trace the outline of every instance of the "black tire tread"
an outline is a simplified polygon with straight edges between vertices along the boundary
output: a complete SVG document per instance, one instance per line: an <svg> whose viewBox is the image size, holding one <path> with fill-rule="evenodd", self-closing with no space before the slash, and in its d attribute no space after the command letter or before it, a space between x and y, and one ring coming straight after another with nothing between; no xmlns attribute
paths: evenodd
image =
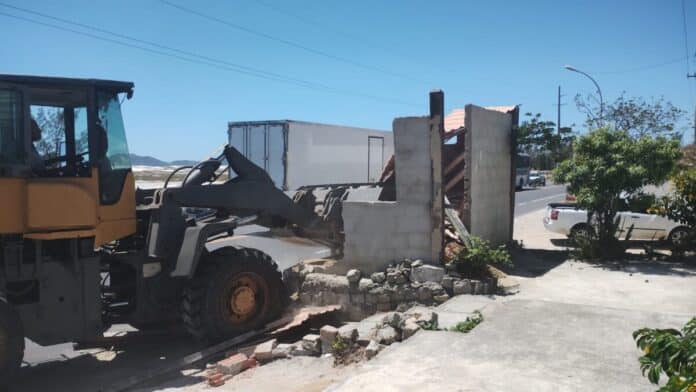
<svg viewBox="0 0 696 392"><path fill-rule="evenodd" d="M7 354L7 358L0 363L0 385L6 385L17 373L21 365L25 349L24 334L22 323L18 314L4 299L0 298L0 327L6 330L10 338L8 350Z"/></svg>
<svg viewBox="0 0 696 392"><path fill-rule="evenodd" d="M259 321L264 323L277 316L284 307L287 295L283 283L281 273L278 269L277 264L266 254L256 249L225 247L212 252L204 254L194 277L183 291L181 307L181 317L187 331L197 340L213 342L218 341L232 337L229 332L221 331L216 325L211 315L205 313L206 303L210 295L216 295L211 292L214 280L223 272L231 270L241 272L249 270L257 272L266 280L271 292L270 307L265 318ZM236 331L240 333L244 331Z"/></svg>

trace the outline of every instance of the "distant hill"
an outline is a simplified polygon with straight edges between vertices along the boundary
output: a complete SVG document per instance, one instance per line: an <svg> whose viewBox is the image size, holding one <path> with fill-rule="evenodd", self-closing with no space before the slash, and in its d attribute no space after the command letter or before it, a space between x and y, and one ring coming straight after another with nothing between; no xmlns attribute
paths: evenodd
<svg viewBox="0 0 696 392"><path fill-rule="evenodd" d="M193 165L197 163L197 161L185 160L177 160L169 162L163 161L153 157L149 156L142 156L135 154L130 153L131 165L144 166L184 166Z"/></svg>

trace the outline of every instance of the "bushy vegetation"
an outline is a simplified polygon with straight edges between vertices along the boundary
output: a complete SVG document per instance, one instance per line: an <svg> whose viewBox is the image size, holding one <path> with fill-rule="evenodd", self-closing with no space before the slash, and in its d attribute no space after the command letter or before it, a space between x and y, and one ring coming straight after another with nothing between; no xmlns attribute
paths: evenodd
<svg viewBox="0 0 696 392"><path fill-rule="evenodd" d="M473 315L466 318L466 320L458 323L454 326L449 329L450 331L463 333L467 333L474 329L478 325L483 321L483 315L478 311L474 311Z"/></svg>
<svg viewBox="0 0 696 392"><path fill-rule="evenodd" d="M668 217L673 220L682 224L688 229L687 236L676 246L675 251L678 253L688 250L693 250L696 246L696 168L690 167L683 167L674 174L671 179L675 187L675 191L672 195L664 197L660 200L658 209L661 214Z"/></svg>
<svg viewBox="0 0 696 392"><path fill-rule="evenodd" d="M573 148L573 157L561 163L554 171L554 178L559 182L568 184L568 190L576 196L578 206L588 211L587 224L594 228L592 235L588 237L588 244L591 248L589 253L596 258L612 258L622 251L622 245L615 236L618 226L617 213L625 207L625 198L637 195L645 184L660 185L668 178L680 156L679 144L678 140L661 137L644 136L637 138L632 137L627 131L610 128L600 128L586 134L575 141Z"/></svg>
<svg viewBox="0 0 696 392"><path fill-rule="evenodd" d="M513 267L511 257L505 246L500 246L496 248L491 247L489 242L473 235L467 242L467 245L458 249L454 252L454 258L453 262L459 272L471 277L483 277L488 275L487 266L492 265L500 267Z"/></svg>
<svg viewBox="0 0 696 392"><path fill-rule="evenodd" d="M662 375L667 377L667 383L658 389L659 392L691 392L696 391L696 318L692 318L680 331L675 329L657 329L643 328L632 333L638 347L643 351L644 355L639 358L640 364L643 375L647 376L650 382L657 385Z"/></svg>

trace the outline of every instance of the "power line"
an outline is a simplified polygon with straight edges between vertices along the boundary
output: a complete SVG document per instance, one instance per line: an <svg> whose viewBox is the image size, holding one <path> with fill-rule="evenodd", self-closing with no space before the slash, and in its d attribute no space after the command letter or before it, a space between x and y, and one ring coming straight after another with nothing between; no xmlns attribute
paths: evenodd
<svg viewBox="0 0 696 392"><path fill-rule="evenodd" d="M279 14L291 17L307 25L312 26L323 31L331 31L336 34L342 36L359 43L364 46L369 46L384 51L390 52L401 57L406 57L405 53L401 53L386 45L380 45L369 39L334 28L333 26L327 23L322 23L293 12L289 11L285 8L278 7L261 0L254 0L254 2Z"/></svg>
<svg viewBox="0 0 696 392"><path fill-rule="evenodd" d="M343 57L337 56L321 50L315 49L305 45L259 31L212 16L178 4L173 3L167 0L158 0L159 2L182 11L232 28L253 35L269 40L281 43L307 52L368 70L396 77L427 83L427 82L402 74L378 67L356 61Z"/></svg>
<svg viewBox="0 0 696 392"><path fill-rule="evenodd" d="M59 30L143 51L188 62L243 74L267 80L286 83L310 89L363 97L385 102L408 105L414 104L396 99L328 86L320 83L312 82L283 75L206 56L129 36L92 26L52 16L38 12L6 4L0 2L1 6L29 13L94 31L166 50L165 51L101 36L20 16L1 12L0 15Z"/></svg>
<svg viewBox="0 0 696 392"><path fill-rule="evenodd" d="M587 71L594 74L620 74L640 71L652 69L661 67L681 62L688 60L688 56L683 56L678 58L677 58L663 62L645 65L626 69L622 70L604 71Z"/></svg>

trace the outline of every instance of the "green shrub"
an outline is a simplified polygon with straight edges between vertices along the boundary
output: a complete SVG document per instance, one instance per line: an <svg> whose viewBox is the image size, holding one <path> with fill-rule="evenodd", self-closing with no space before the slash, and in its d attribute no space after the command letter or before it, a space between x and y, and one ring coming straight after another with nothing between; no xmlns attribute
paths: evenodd
<svg viewBox="0 0 696 392"><path fill-rule="evenodd" d="M331 347L332 351L335 355L340 356L346 353L350 347L349 345L341 336L337 336L335 340L332 343Z"/></svg>
<svg viewBox="0 0 696 392"><path fill-rule="evenodd" d="M471 236L466 246L455 251L454 259L453 261L458 271L473 277L488 275L487 268L488 265L493 265L501 267L514 267L509 253L503 245L496 248L492 248L489 242L478 237Z"/></svg>
<svg viewBox="0 0 696 392"><path fill-rule="evenodd" d="M696 391L696 318L692 318L681 331L674 329L655 329L643 328L632 333L638 347L645 353L639 360L643 375L647 375L650 382L657 385L660 380L662 374L667 375L667 383L657 390L661 392L691 392Z"/></svg>
<svg viewBox="0 0 696 392"><path fill-rule="evenodd" d="M696 168L686 167L676 172L671 178L675 188L674 195L663 197L658 204L657 210L663 215L682 224L689 229L689 236L674 250L678 253L688 250L694 249L696 244Z"/></svg>
<svg viewBox="0 0 696 392"><path fill-rule="evenodd" d="M437 319L436 319L432 321L418 321L417 323L421 328L422 330L437 331L441 330L438 323Z"/></svg>
<svg viewBox="0 0 696 392"><path fill-rule="evenodd" d="M475 311L471 317L467 317L466 320L458 323L454 326L449 329L450 331L463 333L467 333L474 329L475 327L483 321L483 316L479 311Z"/></svg>

